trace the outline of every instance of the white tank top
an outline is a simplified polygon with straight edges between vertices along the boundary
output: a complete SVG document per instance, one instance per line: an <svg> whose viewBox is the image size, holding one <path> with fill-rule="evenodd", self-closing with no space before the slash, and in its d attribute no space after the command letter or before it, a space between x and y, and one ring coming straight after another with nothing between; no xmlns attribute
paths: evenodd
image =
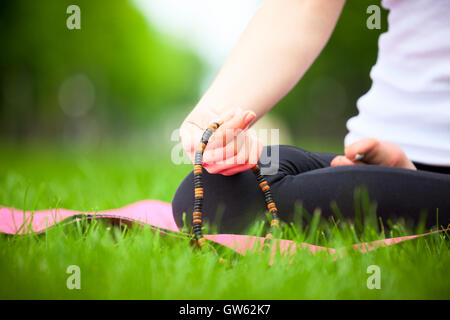
<svg viewBox="0 0 450 320"><path fill-rule="evenodd" d="M379 37L379 49L377 61L370 73L373 82L371 89L357 101L359 114L347 122L348 133L345 139L345 146L365 137L372 137L398 144L412 161L431 165L450 166L450 0L383 0L382 6L390 10L388 17L388 31Z"/></svg>

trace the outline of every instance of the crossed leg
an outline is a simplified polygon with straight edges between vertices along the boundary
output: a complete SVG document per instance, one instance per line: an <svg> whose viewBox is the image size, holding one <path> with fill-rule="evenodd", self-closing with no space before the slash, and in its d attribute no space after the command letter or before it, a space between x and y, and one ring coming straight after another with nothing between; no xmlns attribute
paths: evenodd
<svg viewBox="0 0 450 320"><path fill-rule="evenodd" d="M425 222L428 227L436 225L436 213L439 209L439 225L447 225L450 221L450 175L424 171L374 165L362 165L330 167L330 163L336 155L332 154L310 152L291 146L278 146L279 158L266 156L276 150L272 145L264 149L260 164L263 168L268 166L278 168L273 174L265 176L272 189L273 197L278 207L281 220L286 222L295 221L296 206L301 205L308 212L312 213L316 208L320 208L324 217L335 215L332 204L336 204L344 218L353 218L358 205L354 198L355 190L362 187L366 189L370 200L377 204L376 213L383 221L402 217L417 223L423 213L427 213ZM204 171L204 220L217 225L219 232L230 233L241 233L254 221L262 218L265 211L264 198L251 171L242 172L233 176L213 175ZM182 212L186 213L187 222L192 220L193 200L193 176L191 172L179 186L172 203L175 220L178 226L182 226ZM267 163L269 158L272 162Z"/></svg>

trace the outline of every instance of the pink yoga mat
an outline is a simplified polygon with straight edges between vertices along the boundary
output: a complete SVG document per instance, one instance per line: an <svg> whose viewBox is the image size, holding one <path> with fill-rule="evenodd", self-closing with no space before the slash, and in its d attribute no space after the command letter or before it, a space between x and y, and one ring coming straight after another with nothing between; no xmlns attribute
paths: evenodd
<svg viewBox="0 0 450 320"><path fill-rule="evenodd" d="M159 229L166 230L182 234L176 224L173 216L171 204L156 200L144 200L126 206L121 208L96 212L85 212L63 209L58 209L42 210L31 212L5 207L0 207L0 232L7 234L24 234L32 232L37 233L43 232L48 228L71 217L80 216L92 216L98 218L124 220L133 223L139 223L146 224ZM242 255L259 243L260 249L264 241L263 237L233 234L216 234L214 235L205 235L205 238L211 241L227 247ZM324 250L334 254L335 249L312 245L305 243L296 243L290 240L279 239L277 247L273 247L274 252L279 248L280 252L292 254L298 249L308 249L313 253ZM362 252L370 251L382 246L387 246L409 240L428 235L431 233L424 233L424 234L392 238L365 243L359 243L352 246ZM450 228L442 230L434 232L440 232L450 230Z"/></svg>

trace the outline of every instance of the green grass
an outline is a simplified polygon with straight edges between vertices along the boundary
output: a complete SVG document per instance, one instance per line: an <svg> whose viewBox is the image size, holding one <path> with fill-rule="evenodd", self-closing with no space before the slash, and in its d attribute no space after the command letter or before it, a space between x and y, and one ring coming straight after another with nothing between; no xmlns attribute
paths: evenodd
<svg viewBox="0 0 450 320"><path fill-rule="evenodd" d="M226 258L228 263L219 265L217 256L211 251L201 252L190 247L186 240L158 234L148 228L122 228L99 221L80 221L70 225L58 226L41 235L15 236L0 236L0 299L193 299L450 299L450 279L448 275L450 260L448 235L439 234L362 254L346 249L340 258L324 253L312 255L307 251L300 251L293 257L276 256L273 265L269 265L269 256L264 253L250 253L243 257L217 247L220 256ZM28 210L33 210L57 207L81 210L99 210L115 208L143 199L156 199L170 201L179 183L191 166L175 166L170 161L170 152L134 146L126 147L121 145L97 148L52 146L18 146L3 144L0 149L0 206L11 206ZM378 225L373 218L352 225L342 220L326 221L315 215L308 224L295 223L283 226L283 237L338 248L357 242L423 231L420 226L413 227L400 223L391 225L388 231ZM66 272L69 265L78 265L81 271L81 290L68 290L65 284L69 276ZM368 290L366 283L368 278L367 268L372 265L380 266L381 273L381 289ZM367 216L373 215L373 208L362 193L360 200ZM261 234L260 223L255 222L248 233Z"/></svg>

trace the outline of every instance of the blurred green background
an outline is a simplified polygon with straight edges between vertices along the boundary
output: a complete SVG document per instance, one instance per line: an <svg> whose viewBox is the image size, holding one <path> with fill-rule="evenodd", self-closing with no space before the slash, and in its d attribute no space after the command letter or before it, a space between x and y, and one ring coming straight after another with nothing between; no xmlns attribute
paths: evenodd
<svg viewBox="0 0 450 320"><path fill-rule="evenodd" d="M52 1L9 0L0 2L0 29L3 33L0 54L0 139L16 143L40 140L53 141L113 141L119 138L131 139L136 136L153 137L163 148L170 140L170 131L175 130L201 96L201 85L207 73L216 72L191 48L154 26L132 1L118 0L108 2L87 0L65 1ZM366 27L367 7L372 4L380 5L380 1L350 0L346 5L331 40L312 67L294 89L270 112L297 143L308 145L308 141L341 145L346 132L345 121L357 112L356 100L370 88L369 70L376 60L378 36L387 28L386 12L382 11L382 30L370 30ZM68 30L66 26L66 8L71 4L77 4L81 9L82 30ZM199 14L208 14L207 8Z"/></svg>
<svg viewBox="0 0 450 320"><path fill-rule="evenodd" d="M218 28L212 10L232 25L244 17L233 10L241 6L246 13L258 0L39 0L0 0L0 205L30 211L53 208L64 208L93 212L121 207L142 199L157 199L170 202L180 182L192 168L191 164L177 165L173 163L174 131L196 103L210 80L220 67L207 59L202 51L189 44L200 36L188 30L178 37L157 22L167 11L158 11L154 19L143 10L142 4L175 9L168 19L212 21L216 26L204 25L216 39L226 35L226 28ZM268 255L248 255L232 264L219 265L212 252L197 251L169 236L164 240L149 230L121 233L117 229L95 224L84 227L78 224L23 238L0 236L0 299L106 299L110 298L195 299L265 299L346 299L449 298L448 266L450 259L444 237L436 234L432 238L376 250L363 255L350 253L345 259L304 251L293 260L284 258L267 269ZM311 150L334 152L342 152L346 119L357 113L356 100L370 88L369 72L377 57L377 38L387 29L386 12L382 12L382 30L368 30L366 8L380 0L347 0L343 13L328 45L298 85L270 112L264 125L279 128L282 140ZM304 241L334 247L362 241L407 234L401 224L380 233L367 223L362 237L358 238L355 227L337 219L329 223L315 217L310 225L292 224L292 232L285 234L299 243ZM383 290L366 290L367 266L376 264L383 267ZM82 290L69 291L65 285L68 265L79 265L83 271ZM81 30L70 30L66 27L67 7L73 3L81 7ZM188 12L186 2L198 6ZM203 41L207 47L214 47L209 38ZM376 208L367 200L366 208ZM211 231L219 230L212 224Z"/></svg>

